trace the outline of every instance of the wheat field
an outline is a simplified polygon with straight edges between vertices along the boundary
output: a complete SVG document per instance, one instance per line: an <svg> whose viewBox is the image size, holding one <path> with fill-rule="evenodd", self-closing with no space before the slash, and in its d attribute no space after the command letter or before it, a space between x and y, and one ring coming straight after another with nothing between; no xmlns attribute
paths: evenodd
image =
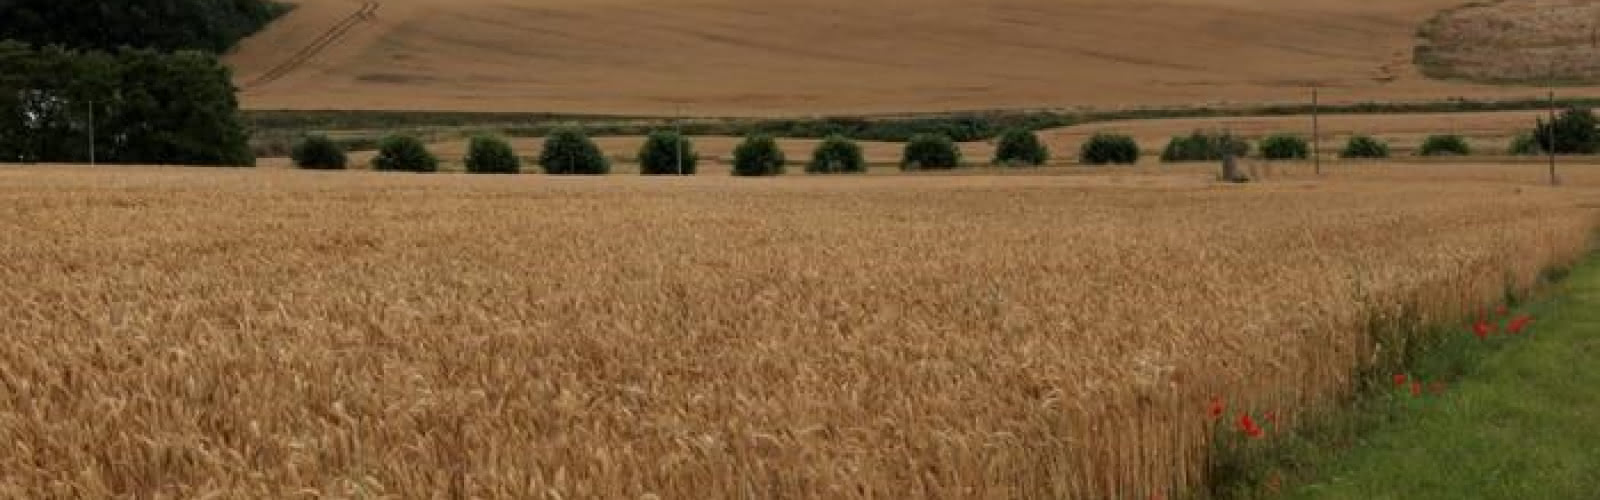
<svg viewBox="0 0 1600 500"><path fill-rule="evenodd" d="M1446 321L1583 253L1597 221L1593 175L1573 174L1568 188L1538 187L1536 175L1511 167L1367 166L1318 180L1290 171L1281 180L1246 186L1215 186L1198 170L1121 175L796 177L752 180L715 176L681 179L424 176L345 172L34 167L0 168L0 326L0 498L1147 498L1201 483L1210 430L1203 407L1215 396L1245 408L1277 409L1290 419L1350 390L1350 372L1383 352L1365 336L1369 321L1414 312L1426 321Z"/></svg>

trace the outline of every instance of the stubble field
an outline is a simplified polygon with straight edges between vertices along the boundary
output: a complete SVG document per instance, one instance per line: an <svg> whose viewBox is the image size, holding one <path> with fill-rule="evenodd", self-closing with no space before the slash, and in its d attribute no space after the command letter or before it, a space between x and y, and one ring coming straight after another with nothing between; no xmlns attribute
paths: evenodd
<svg viewBox="0 0 1600 500"><path fill-rule="evenodd" d="M1595 175L1571 172L1566 189L1539 187L1537 169L1512 166L1365 166L1312 181L1300 166L1284 166L1281 180L1246 186L1214 186L1201 169L1135 172L1122 175L818 177L749 180L715 176L684 179L425 176L309 172L41 167L0 169L0 320L7 334L0 362L0 496L367 497L499 496L516 498L945 497L1148 497L1199 482L1210 432L1204 408L1212 397L1293 418L1348 390L1351 370L1381 355L1366 333L1373 319L1451 320L1583 252L1596 222Z"/></svg>
<svg viewBox="0 0 1600 500"><path fill-rule="evenodd" d="M1501 99L1543 96L1540 90L1427 79L1412 63L1420 26L1462 0L1421 0L1398 2L1207 0L905 0L885 3L839 0L542 0L300 0L295 11L245 42L228 59L243 90L240 101L248 109L300 109L523 111L665 116L792 116L1000 109L1237 106L1306 101L1309 87L1329 89L1324 102L1435 101L1450 98ZM1527 39L1590 40L1583 9L1552 11L1548 0L1512 0L1505 10L1560 12L1578 22L1537 24L1517 32ZM1529 53L1493 47L1486 52L1513 61ZM1588 50L1588 43L1561 50ZM1593 86L1573 90L1593 94Z"/></svg>

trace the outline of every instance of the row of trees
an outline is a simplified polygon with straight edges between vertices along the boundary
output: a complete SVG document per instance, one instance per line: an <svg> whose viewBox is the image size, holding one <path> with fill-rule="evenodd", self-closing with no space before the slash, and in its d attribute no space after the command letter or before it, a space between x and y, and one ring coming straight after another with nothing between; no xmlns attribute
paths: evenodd
<svg viewBox="0 0 1600 500"><path fill-rule="evenodd" d="M553 174L607 174L611 166L597 146L579 129L567 128L548 135L538 161L545 172ZM1592 153L1600 148L1600 136L1594 115L1587 110L1572 109L1550 123L1540 122L1537 131L1517 140L1528 149L1543 150L1552 142L1563 153ZM689 137L668 130L652 133L638 152L641 173L648 175L694 175L700 160ZM1174 137L1160 155L1163 162L1216 161L1227 155L1243 157L1251 153L1251 143L1233 135L1197 131L1187 136ZM905 170L953 169L961 165L962 154L956 142L946 135L925 134L912 137L905 147L900 165ZM772 135L752 134L734 150L734 174L755 176L783 174L787 159ZM385 138L372 165L378 170L437 171L438 161L419 140L403 136ZM845 136L833 135L824 140L814 151L806 170L815 173L865 172L866 166L860 146ZM472 138L464 164L471 173L520 173L521 162L508 143L498 137L482 136ZM993 164L1010 166L1041 165L1050 159L1050 151L1033 131L1013 129L998 138ZM1100 133L1089 138L1079 151L1079 161L1086 164L1132 164L1140 159L1140 148L1130 136ZM313 135L294 148L295 163L303 168L346 168L346 156L332 140ZM1265 159L1286 160L1310 158L1309 141L1293 134L1275 134L1261 140L1258 153ZM1466 140L1457 134L1428 136L1417 153L1424 156L1467 155L1472 151ZM1390 154L1389 144L1368 135L1350 136L1339 156L1347 158L1387 158Z"/></svg>
<svg viewBox="0 0 1600 500"><path fill-rule="evenodd" d="M564 128L548 134L536 162L545 173L555 175L603 175L611 173L611 164L596 144L578 128ZM639 151L640 172L645 175L693 175L697 173L700 158L689 138L672 131L659 131L651 134ZM383 139L372 162L373 169L386 171L436 172L440 162L420 140L409 136L397 135ZM788 161L772 135L752 135L734 150L734 174L746 176L781 175ZM509 143L499 137L483 135L471 138L463 164L470 173L521 173L522 162ZM840 136L833 136L824 140L814 151L805 171L813 173L865 173L867 166L860 146L850 139ZM296 145L292 154L296 166L307 169L343 169L348 167L348 157L336 142L324 136L309 136Z"/></svg>
<svg viewBox="0 0 1600 500"><path fill-rule="evenodd" d="M70 50L55 46L39 48L15 41L0 42L0 162L88 162L211 165L248 165L253 163L246 132L238 118L238 107L229 70L212 54L194 51L166 53L145 49L122 48L112 52Z"/></svg>
<svg viewBox="0 0 1600 500"><path fill-rule="evenodd" d="M264 26L287 9L283 4L261 0L4 0L0 4L0 39L12 39L41 46L56 45L77 49L114 50L124 47L148 48L161 51L199 50L222 54L239 40Z"/></svg>

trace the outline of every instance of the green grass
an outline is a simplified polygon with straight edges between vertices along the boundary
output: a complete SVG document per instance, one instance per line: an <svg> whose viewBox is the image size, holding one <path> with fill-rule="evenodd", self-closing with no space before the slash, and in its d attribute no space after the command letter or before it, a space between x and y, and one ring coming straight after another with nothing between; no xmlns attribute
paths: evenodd
<svg viewBox="0 0 1600 500"><path fill-rule="evenodd" d="M1412 376L1448 382L1444 393L1417 398L1393 388L1356 406L1364 415L1337 420L1361 429L1349 446L1299 449L1300 470L1316 472L1308 479L1303 477L1285 497L1303 499L1561 499L1600 498L1600 360L1600 256L1592 256L1559 285L1553 299L1532 304L1511 314L1530 314L1537 319L1525 336L1498 336L1482 342L1458 327L1460 333L1417 361Z"/></svg>

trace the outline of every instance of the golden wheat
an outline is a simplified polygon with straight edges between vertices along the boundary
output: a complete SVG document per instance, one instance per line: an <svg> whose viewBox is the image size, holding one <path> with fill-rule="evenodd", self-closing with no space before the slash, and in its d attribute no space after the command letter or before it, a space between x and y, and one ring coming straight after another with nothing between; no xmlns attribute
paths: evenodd
<svg viewBox="0 0 1600 500"><path fill-rule="evenodd" d="M1197 483L1209 432L1203 408L1212 396L1292 414L1348 389L1347 373L1376 354L1364 334L1365 321L1415 305L1431 320L1445 320L1582 252L1595 220L1582 191L1493 182L1349 182L1346 176L1238 187L1209 185L1200 175L683 179L424 176L277 171L31 168L0 170L0 313L0 498L88 497L921 498L1138 497ZM1448 179L1453 170L1432 168L1414 180Z"/></svg>

